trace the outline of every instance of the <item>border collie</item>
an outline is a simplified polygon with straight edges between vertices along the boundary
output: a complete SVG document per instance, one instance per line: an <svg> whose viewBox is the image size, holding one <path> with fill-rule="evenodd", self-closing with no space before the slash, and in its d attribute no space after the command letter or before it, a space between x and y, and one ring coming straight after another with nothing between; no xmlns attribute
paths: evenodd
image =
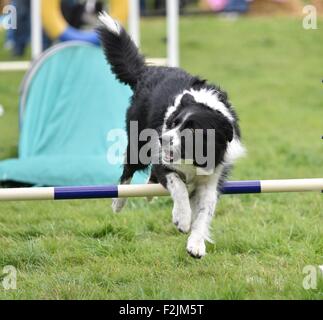
<svg viewBox="0 0 323 320"><path fill-rule="evenodd" d="M187 233L191 231L187 244L187 250L190 255L197 258L203 257L206 253L205 241L211 241L209 231L211 222L221 190L222 185L235 160L244 154L244 148L240 141L240 131L236 114L228 99L227 94L218 87L189 74L182 69L147 65L143 56L139 53L138 49L123 27L104 12L98 16L102 24L98 29L106 57L118 79L131 87L134 93L126 117L126 124L128 136L128 143L122 175L120 179L120 184L129 184L135 172L144 170L151 166L151 175L148 183L160 183L169 191L174 203L172 214L173 222L180 232ZM140 159L136 162L129 161L133 152L137 152L144 146L144 142L134 138L129 131L133 122L137 123L139 132L148 129L153 129L158 133L150 142L152 146L151 157L155 160L150 163L144 162ZM119 212L125 204L126 199L114 199L112 207L115 212ZM182 132L191 132L190 138L184 141ZM205 155L206 148L212 156ZM209 161L200 162L205 158Z"/></svg>

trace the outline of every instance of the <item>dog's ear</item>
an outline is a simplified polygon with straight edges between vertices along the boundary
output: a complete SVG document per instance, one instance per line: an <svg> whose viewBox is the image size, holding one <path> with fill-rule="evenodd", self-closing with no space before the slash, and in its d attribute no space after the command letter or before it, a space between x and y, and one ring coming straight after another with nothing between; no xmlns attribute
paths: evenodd
<svg viewBox="0 0 323 320"><path fill-rule="evenodd" d="M193 79L192 86L194 89L198 89L205 85L207 81L203 79L201 79L197 77L196 77Z"/></svg>
<svg viewBox="0 0 323 320"><path fill-rule="evenodd" d="M181 105L186 106L188 106L196 103L193 96L191 94L185 93L187 94L184 94L181 100Z"/></svg>
<svg viewBox="0 0 323 320"><path fill-rule="evenodd" d="M233 124L225 117L224 118L223 114L218 111L215 112L219 115L214 119L216 119L216 123L213 124L213 126L216 130L216 131L219 135L221 137L222 143L230 142L233 140L234 132Z"/></svg>
<svg viewBox="0 0 323 320"><path fill-rule="evenodd" d="M233 139L233 134L234 132L232 124L227 121L224 121L223 124L222 129L221 127L224 137L225 135L225 139L229 142L231 142Z"/></svg>

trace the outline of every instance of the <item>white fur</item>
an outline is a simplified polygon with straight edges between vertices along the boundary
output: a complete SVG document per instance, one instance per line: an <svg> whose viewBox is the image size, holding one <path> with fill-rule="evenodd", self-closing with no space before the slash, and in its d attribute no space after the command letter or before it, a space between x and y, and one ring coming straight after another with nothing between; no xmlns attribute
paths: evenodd
<svg viewBox="0 0 323 320"><path fill-rule="evenodd" d="M173 221L181 231L188 232L191 228L191 233L188 239L187 246L187 250L193 257L203 257L206 253L205 241L212 242L209 235L210 226L216 207L218 195L217 188L224 166L220 164L211 175L198 176L195 166L184 164L175 164L171 167L185 176L186 184L181 180L177 173L171 173L166 176L167 180L167 188L170 192L174 202L173 215ZM190 192L193 195L189 198Z"/></svg>
<svg viewBox="0 0 323 320"><path fill-rule="evenodd" d="M173 213L172 211L173 218L173 222L177 227L181 231L185 233L189 232L191 225L191 220L192 216L191 211L189 200L189 195L185 184L176 173L170 173L166 175L167 183L167 188L169 191L174 202Z"/></svg>
<svg viewBox="0 0 323 320"><path fill-rule="evenodd" d="M179 106L181 102L182 97L187 93L193 96L195 101L209 107L222 113L231 123L234 119L230 112L224 104L218 100L217 92L213 90L208 90L203 88L199 90L189 89L191 90L186 90L177 96L175 99L174 105L168 107L164 119L162 130L162 136L171 138L173 141L173 150L176 150L176 147L179 147L180 141L180 133L177 127L167 131L166 125L167 119L176 111ZM233 139L228 145L228 149L225 155L225 162L232 163L237 159L245 154L245 150L241 143L238 139Z"/></svg>
<svg viewBox="0 0 323 320"><path fill-rule="evenodd" d="M125 198L114 198L112 201L112 206L111 206L114 213L118 213L122 210L125 205L127 201L127 199Z"/></svg>
<svg viewBox="0 0 323 320"><path fill-rule="evenodd" d="M191 90L186 90L177 96L175 99L174 105L169 107L165 115L163 129L164 132L166 129L166 122L172 113L174 113L180 104L182 98L185 94L189 94L193 96L195 101L204 105L212 109L220 112L228 119L233 123L234 119L230 112L224 104L218 99L217 92L213 90L208 90L204 88L199 90L189 89Z"/></svg>
<svg viewBox="0 0 323 320"><path fill-rule="evenodd" d="M118 22L116 21L104 11L100 13L98 17L101 22L106 26L108 30L112 32L116 35L119 35L121 30L121 28Z"/></svg>
<svg viewBox="0 0 323 320"><path fill-rule="evenodd" d="M233 117L225 105L220 101L219 100L216 91L203 88L203 89L198 90L190 89L189 91L185 91L184 94L187 93L191 94L194 98L196 102L200 103L209 107L214 110L221 112L224 116L232 122L234 120Z"/></svg>
<svg viewBox="0 0 323 320"><path fill-rule="evenodd" d="M192 220L191 233L188 239L187 246L187 250L192 256L199 257L203 257L206 253L205 241L212 242L209 235L209 231L213 215L216 207L218 195L217 190L217 186L222 173L223 167L221 164L216 170L214 174L210 176L199 176L197 177L195 193L190 200L190 205L192 209Z"/></svg>
<svg viewBox="0 0 323 320"><path fill-rule="evenodd" d="M127 198L114 198L112 201L112 206L111 206L114 213L118 213L122 210L125 205L127 201ZM131 179L127 179L129 180L122 182L122 184L129 184L131 183Z"/></svg>
<svg viewBox="0 0 323 320"><path fill-rule="evenodd" d="M179 129L180 129L181 124L180 124L176 127L169 130L166 129L166 124L167 116L166 114L165 120L163 124L162 135L163 141L168 141L168 143L162 145L162 149L163 151L162 156L162 160L164 164L167 164L168 160L164 158L165 154L165 151L170 150L171 150L178 156L180 152L181 140L181 133ZM187 118L192 114L188 112L185 115L184 119L182 119L182 122L185 122ZM171 108L175 108L174 105L173 107L169 107L167 112L170 114L173 112ZM180 161L180 158L174 162L177 163ZM171 140L171 145L170 143Z"/></svg>
<svg viewBox="0 0 323 320"><path fill-rule="evenodd" d="M163 136L168 136L172 137L174 149L180 144L179 133L178 127L167 131L166 124L167 120L176 110L179 106L181 102L183 95L187 94L191 94L196 102L200 103L220 112L231 122L234 121L233 117L230 112L223 103L218 100L217 93L213 90L208 90L204 88L199 90L189 89L191 90L186 90L182 93L178 95L175 99L174 105L170 106L166 112L163 124L162 133ZM232 164L238 159L246 154L246 150L238 138L234 136L234 139L228 144L228 148L225 154L224 161L229 164ZM200 175L210 175L210 172L204 172L204 169L198 169Z"/></svg>
<svg viewBox="0 0 323 320"><path fill-rule="evenodd" d="M187 250L193 257L203 257L206 253L205 241L211 241L209 234L210 225L215 211L218 195L217 190L217 186L223 170L223 165L218 166L213 174L208 176L197 176L196 169L193 165L176 165L173 168L185 175L186 185L184 183L176 173L171 173L167 175L167 188L170 192L174 202L173 215L173 221L181 231L188 232L191 228L191 233L187 242ZM194 191L190 199L188 192Z"/></svg>
<svg viewBox="0 0 323 320"><path fill-rule="evenodd" d="M176 104L176 100L174 106L169 106L167 110L165 115L163 124L162 133L165 133L166 131L166 122L169 117L175 112L179 104Z"/></svg>
<svg viewBox="0 0 323 320"><path fill-rule="evenodd" d="M202 257L206 255L206 249L205 240L201 237L196 237L192 234L191 234L188 239L186 248L188 253L192 256L197 257Z"/></svg>
<svg viewBox="0 0 323 320"><path fill-rule="evenodd" d="M228 145L224 158L224 161L227 163L232 164L238 159L246 154L246 150L245 148L240 141L236 138L234 138Z"/></svg>

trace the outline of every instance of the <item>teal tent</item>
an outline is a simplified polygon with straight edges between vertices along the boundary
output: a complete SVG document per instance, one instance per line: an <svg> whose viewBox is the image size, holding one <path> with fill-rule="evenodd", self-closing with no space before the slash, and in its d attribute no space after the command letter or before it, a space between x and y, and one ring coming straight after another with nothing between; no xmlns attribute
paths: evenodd
<svg viewBox="0 0 323 320"><path fill-rule="evenodd" d="M116 150L125 150L127 140L117 135L107 136L115 129L119 130L125 128L125 115L132 93L130 88L117 81L107 64L101 49L93 45L81 42L68 42L55 46L43 54L33 65L25 77L21 88L20 105L20 124L19 159L0 161L0 182L8 181L40 186L92 185L111 184L117 183L122 171L121 163L111 159L108 153L112 144ZM147 178L142 174L137 174L134 181L140 183Z"/></svg>

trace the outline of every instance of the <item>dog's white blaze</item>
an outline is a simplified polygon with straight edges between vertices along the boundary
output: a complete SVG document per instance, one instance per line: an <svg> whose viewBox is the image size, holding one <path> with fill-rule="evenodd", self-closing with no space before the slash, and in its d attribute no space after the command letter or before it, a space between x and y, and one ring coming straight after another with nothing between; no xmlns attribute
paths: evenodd
<svg viewBox="0 0 323 320"><path fill-rule="evenodd" d="M175 101L173 106L169 106L165 114L164 121L162 130L163 134L166 130L166 122L169 117L176 111L180 104L182 98L185 94L189 94L193 96L195 101L204 105L214 110L221 112L231 123L235 120L232 115L225 105L220 101L218 99L217 93L213 90L208 90L203 88L199 90L189 89L191 90L186 90L177 96L176 95Z"/></svg>
<svg viewBox="0 0 323 320"><path fill-rule="evenodd" d="M168 107L168 108L165 115L163 125L162 132L164 133L166 130L166 122L167 120L172 114L173 113L175 112L178 105L176 107L176 102L174 106L172 106Z"/></svg>
<svg viewBox="0 0 323 320"><path fill-rule="evenodd" d="M100 13L98 17L101 22L107 27L107 29L117 35L121 34L120 33L120 28L121 30L119 23L116 21L104 11Z"/></svg>
<svg viewBox="0 0 323 320"><path fill-rule="evenodd" d="M185 91L183 94L189 93L193 96L196 102L203 104L211 108L212 109L220 112L227 118L231 121L231 122L235 120L225 105L220 101L219 100L217 94L214 90L208 90L203 88L203 89L198 90L190 89L189 91Z"/></svg>
<svg viewBox="0 0 323 320"><path fill-rule="evenodd" d="M192 89L188 90L186 90L177 96L175 99L174 105L169 107L166 113L165 117L164 126L166 121L172 113L176 111L176 110L180 104L182 98L185 94L189 94L193 96L195 101L204 105L212 109L220 112L228 119L232 122L234 119L232 115L226 106L220 101L219 100L217 94L214 90L209 90L202 88L204 89L196 90Z"/></svg>

